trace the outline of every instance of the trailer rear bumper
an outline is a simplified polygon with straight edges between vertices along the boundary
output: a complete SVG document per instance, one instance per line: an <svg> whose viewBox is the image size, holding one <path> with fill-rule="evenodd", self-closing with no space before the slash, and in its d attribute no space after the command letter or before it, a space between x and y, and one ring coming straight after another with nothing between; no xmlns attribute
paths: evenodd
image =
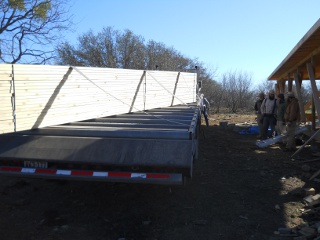
<svg viewBox="0 0 320 240"><path fill-rule="evenodd" d="M114 182L122 182L143 183L158 184L181 185L183 182L183 178L182 174L168 173L153 173L121 172L114 172L92 171L70 170L52 169L30 168L0 166L0 174L4 175L13 176L26 177L41 178L52 179L75 180L95 181Z"/></svg>

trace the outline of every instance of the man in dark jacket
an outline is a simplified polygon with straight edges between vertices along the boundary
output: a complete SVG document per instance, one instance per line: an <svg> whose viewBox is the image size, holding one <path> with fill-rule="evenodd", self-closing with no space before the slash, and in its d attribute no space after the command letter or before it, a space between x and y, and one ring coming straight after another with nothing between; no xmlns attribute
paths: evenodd
<svg viewBox="0 0 320 240"><path fill-rule="evenodd" d="M259 95L259 99L255 102L254 108L256 112L257 118L256 118L259 129L259 135L256 137L260 138L262 136L263 130L262 115L261 111L261 107L262 103L265 98L265 95L262 91Z"/></svg>
<svg viewBox="0 0 320 240"><path fill-rule="evenodd" d="M298 100L297 100L292 92L288 92L287 99L287 105L285 113L285 120L287 127L287 143L285 151L295 151L296 146L295 141L295 131L300 120L300 110Z"/></svg>

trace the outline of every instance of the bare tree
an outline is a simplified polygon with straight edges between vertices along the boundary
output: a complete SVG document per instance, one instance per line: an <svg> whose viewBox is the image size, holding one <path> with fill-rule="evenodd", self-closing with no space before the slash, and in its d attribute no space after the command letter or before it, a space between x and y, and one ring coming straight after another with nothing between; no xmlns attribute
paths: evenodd
<svg viewBox="0 0 320 240"><path fill-rule="evenodd" d="M44 63L52 58L54 53L52 44L61 37L62 31L70 28L71 24L71 16L68 16L68 12L66 8L68 1L62 0L0 0L0 61L6 63L28 62L29 63Z"/></svg>
<svg viewBox="0 0 320 240"><path fill-rule="evenodd" d="M223 93L224 92L220 84L215 80L214 79L217 69L215 68L211 68L209 69L205 67L200 67L204 64L197 62L197 66L199 67L199 79L202 83L202 86L201 91L210 103L210 112L219 112L221 106Z"/></svg>
<svg viewBox="0 0 320 240"><path fill-rule="evenodd" d="M202 81L202 92L209 102L210 104L210 112L214 112L219 113L221 107L224 94L224 90L219 83L214 80L208 78L203 80Z"/></svg>
<svg viewBox="0 0 320 240"><path fill-rule="evenodd" d="M91 31L87 32L89 33L83 35L79 37L79 41L82 43L79 50L77 50L77 54L82 61L84 66L100 67L104 67L106 65L105 58L101 53L101 42L99 38Z"/></svg>
<svg viewBox="0 0 320 240"><path fill-rule="evenodd" d="M163 49L163 52L161 53L159 58L160 62L159 66L163 69L171 71L185 70L190 69L194 69L195 66L199 66L201 68L200 64L196 62L198 61L196 60L192 60L189 58L184 56L179 52L172 47L171 48L167 48Z"/></svg>
<svg viewBox="0 0 320 240"><path fill-rule="evenodd" d="M226 107L230 109L231 112L235 113L237 112L239 108L244 109L248 107L248 105L251 101L252 91L250 90L251 84L252 86L251 80L251 76L247 73L244 72L230 71L222 75L222 87L225 91L224 99L225 105Z"/></svg>
<svg viewBox="0 0 320 240"><path fill-rule="evenodd" d="M69 64L82 66L103 67L123 68L130 69L155 69L157 65L161 70L174 71L182 71L194 68L196 61L188 58L179 53L175 49L166 47L164 44L153 41L149 41L145 46L143 37L136 35L128 29L123 32L117 31L110 27L106 27L100 33L95 34L91 31L78 37L79 42L77 46L73 46L67 42L65 42L57 47L57 63L67 65Z"/></svg>
<svg viewBox="0 0 320 240"><path fill-rule="evenodd" d="M118 33L118 31L114 30L110 27L106 27L108 28L103 28L102 32L98 34L99 39L101 39L102 43L101 42L102 48L103 50L104 48L104 54L103 54L105 57L106 66L113 68L116 68L117 66L117 59L116 44L116 40Z"/></svg>
<svg viewBox="0 0 320 240"><path fill-rule="evenodd" d="M77 48L66 42L56 48L58 56L57 61L58 64L67 64L65 65L76 63L81 66L104 67L135 69L145 69L145 48L142 37L134 35L131 31L127 30L123 33L120 32L110 27L107 27L97 34L94 34L90 29L90 31L79 36L78 39L79 43Z"/></svg>
<svg viewBox="0 0 320 240"><path fill-rule="evenodd" d="M147 43L146 48L146 69L147 69L151 70L156 68L156 65L157 67L159 63L158 60L158 54L161 50L163 44L155 42L154 40L151 40Z"/></svg>
<svg viewBox="0 0 320 240"><path fill-rule="evenodd" d="M83 60L79 58L77 54L77 50L71 45L67 42L63 42L65 43L60 44L57 50L56 51L59 56L56 61L57 64L64 65L85 66L84 65Z"/></svg>
<svg viewBox="0 0 320 240"><path fill-rule="evenodd" d="M255 92L256 97L258 97L259 93L263 92L263 93L267 94L269 90L275 89L275 83L276 82L267 80L259 84L256 90L256 94Z"/></svg>
<svg viewBox="0 0 320 240"><path fill-rule="evenodd" d="M149 69L155 69L156 66L163 70L168 70L175 71L187 69L193 69L196 64L190 59L184 56L173 48L174 47L169 48L162 43L158 43L152 40L147 43L146 48L146 68Z"/></svg>
<svg viewBox="0 0 320 240"><path fill-rule="evenodd" d="M145 52L144 39L140 36L134 35L132 31L128 30L125 30L125 32L121 34L119 34L117 40L116 39L117 47L117 55L119 63L119 67L129 69L144 69L145 67L145 61L144 63L145 56Z"/></svg>
<svg viewBox="0 0 320 240"><path fill-rule="evenodd" d="M237 78L238 95L239 107L243 109L246 108L251 101L252 97L251 85L252 83L251 75L246 72L239 72Z"/></svg>
<svg viewBox="0 0 320 240"><path fill-rule="evenodd" d="M110 28L104 28L101 32L95 35L91 29L88 32L81 35L78 38L79 43L77 48L69 43L65 42L57 46L57 64L68 65L86 66L99 67L110 67L117 68L118 66L116 39L118 38L119 32Z"/></svg>

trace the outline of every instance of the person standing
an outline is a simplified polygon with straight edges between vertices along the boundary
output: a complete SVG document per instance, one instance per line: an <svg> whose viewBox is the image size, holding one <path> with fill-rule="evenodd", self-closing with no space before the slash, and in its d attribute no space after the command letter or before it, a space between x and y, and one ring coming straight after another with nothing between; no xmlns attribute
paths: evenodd
<svg viewBox="0 0 320 240"><path fill-rule="evenodd" d="M261 92L258 97L259 97L257 101L255 103L254 107L256 114L257 117L256 118L259 129L259 135L256 137L261 138L263 130L262 117L261 111L261 107L262 103L265 98L265 94L262 92Z"/></svg>
<svg viewBox="0 0 320 240"><path fill-rule="evenodd" d="M273 134L275 130L276 118L276 110L277 112L276 105L276 101L275 94L274 90L270 90L267 99L266 97L263 101L261 105L261 111L263 120L262 122L263 126L262 137L261 135L262 140L272 137ZM268 130L270 126L270 133Z"/></svg>
<svg viewBox="0 0 320 240"><path fill-rule="evenodd" d="M285 113L285 120L287 127L287 143L285 151L295 151L296 146L295 141L295 131L297 127L297 125L300 120L300 109L299 105L298 100L294 95L292 92L288 92L287 97L287 105Z"/></svg>
<svg viewBox="0 0 320 240"><path fill-rule="evenodd" d="M286 128L285 121L284 117L286 109L286 103L285 98L283 93L279 93L277 97L277 119L276 130L278 135L282 135L286 134Z"/></svg>
<svg viewBox="0 0 320 240"><path fill-rule="evenodd" d="M204 116L207 128L209 125L208 115L207 112L207 108L210 108L210 104L208 100L204 97L204 94L201 94L200 97L200 103L201 111Z"/></svg>

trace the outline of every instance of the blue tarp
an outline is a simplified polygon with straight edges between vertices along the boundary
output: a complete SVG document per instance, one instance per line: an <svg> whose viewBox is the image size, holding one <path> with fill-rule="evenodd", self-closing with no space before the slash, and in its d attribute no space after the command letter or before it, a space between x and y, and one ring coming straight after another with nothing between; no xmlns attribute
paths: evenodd
<svg viewBox="0 0 320 240"><path fill-rule="evenodd" d="M252 126L248 127L246 130L242 130L238 133L243 134L259 134L259 127L257 126Z"/></svg>

